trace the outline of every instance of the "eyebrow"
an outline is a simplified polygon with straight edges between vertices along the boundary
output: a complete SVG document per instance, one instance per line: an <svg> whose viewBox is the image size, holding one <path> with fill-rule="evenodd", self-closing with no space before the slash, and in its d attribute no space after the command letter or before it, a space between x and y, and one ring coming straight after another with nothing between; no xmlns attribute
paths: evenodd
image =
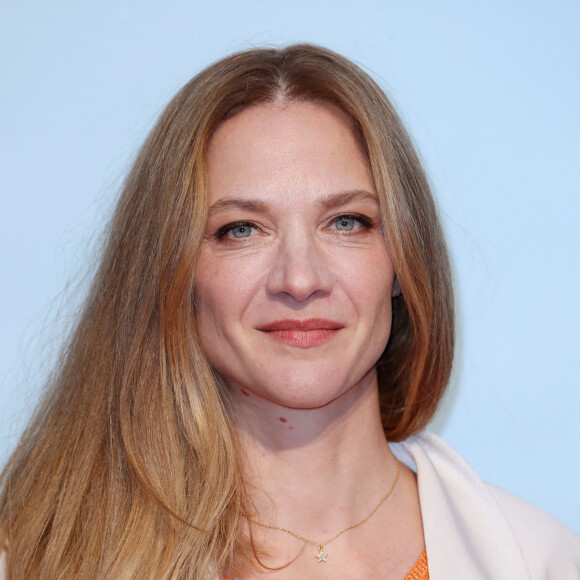
<svg viewBox="0 0 580 580"><path fill-rule="evenodd" d="M238 209L258 213L266 211L267 205L265 202L258 200L235 198L225 198L219 200L210 206L209 211L211 213L233 209Z"/></svg>
<svg viewBox="0 0 580 580"><path fill-rule="evenodd" d="M370 201L374 203L378 203L377 194L365 190L351 190L347 191L341 192L329 195L319 201L318 204L323 210L327 210L342 206L354 201Z"/></svg>
<svg viewBox="0 0 580 580"><path fill-rule="evenodd" d="M349 190L347 191L330 194L321 199L317 203L323 210L327 210L342 206L354 201L370 201L374 203L378 202L376 194L365 190ZM267 202L259 200L236 198L222 198L210 206L209 211L212 213L234 209L238 209L256 213L262 213L267 211L268 206Z"/></svg>

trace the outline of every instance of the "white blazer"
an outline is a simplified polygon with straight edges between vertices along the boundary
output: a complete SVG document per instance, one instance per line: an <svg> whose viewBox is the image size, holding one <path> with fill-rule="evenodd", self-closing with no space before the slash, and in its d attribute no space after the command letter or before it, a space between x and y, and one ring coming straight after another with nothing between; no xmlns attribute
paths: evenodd
<svg viewBox="0 0 580 580"><path fill-rule="evenodd" d="M554 518L538 508L503 490L483 482L465 461L436 435L424 431L400 443L391 444L392 450L403 463L416 472L423 522L430 580L580 580L580 536Z"/></svg>

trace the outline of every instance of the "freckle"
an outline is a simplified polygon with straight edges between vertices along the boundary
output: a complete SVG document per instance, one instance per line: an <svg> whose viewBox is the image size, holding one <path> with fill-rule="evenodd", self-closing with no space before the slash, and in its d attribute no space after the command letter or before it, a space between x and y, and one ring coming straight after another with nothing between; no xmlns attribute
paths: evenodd
<svg viewBox="0 0 580 580"><path fill-rule="evenodd" d="M287 419L284 417L279 417L279 421L285 423L287 422Z"/></svg>
<svg viewBox="0 0 580 580"><path fill-rule="evenodd" d="M247 397L251 396L250 395L250 393L244 389L241 389L242 394Z"/></svg>
<svg viewBox="0 0 580 580"><path fill-rule="evenodd" d="M293 426L289 426L289 430L293 430L295 428Z"/></svg>

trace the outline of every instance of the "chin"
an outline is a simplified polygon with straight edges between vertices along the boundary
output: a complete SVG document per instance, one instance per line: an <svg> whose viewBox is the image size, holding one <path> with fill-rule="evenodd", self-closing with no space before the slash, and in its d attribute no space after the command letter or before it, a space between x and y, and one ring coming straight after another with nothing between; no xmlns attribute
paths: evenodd
<svg viewBox="0 0 580 580"><path fill-rule="evenodd" d="M236 373L237 376L226 376L225 373L220 373L231 390L239 395L238 402L243 406L264 403L272 403L288 409L320 409L347 395L354 397L376 384L376 374L374 365L369 369L355 371L352 364L339 368L336 362L330 365L326 364L318 365L310 363L302 365L280 366L268 369L254 369L250 372Z"/></svg>
<svg viewBox="0 0 580 580"><path fill-rule="evenodd" d="M261 397L288 409L317 409L322 408L336 401L348 393L353 394L362 388L365 381L358 380L354 381L344 378L328 383L328 372L324 376L296 377L292 380L278 385L278 388L272 388L275 382L269 382L268 386L264 385ZM255 394L260 395L260 390L252 389Z"/></svg>
<svg viewBox="0 0 580 580"><path fill-rule="evenodd" d="M289 398L288 399L272 398L271 401L287 409L302 410L313 410L322 408L330 404L341 396L344 393L340 393L333 396L321 396L318 394L315 396L309 396Z"/></svg>

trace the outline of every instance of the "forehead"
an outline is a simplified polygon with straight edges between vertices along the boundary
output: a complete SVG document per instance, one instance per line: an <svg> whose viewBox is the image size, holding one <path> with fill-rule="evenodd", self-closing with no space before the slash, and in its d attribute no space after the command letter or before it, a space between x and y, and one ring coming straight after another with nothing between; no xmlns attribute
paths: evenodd
<svg viewBox="0 0 580 580"><path fill-rule="evenodd" d="M334 108L309 102L292 103L273 103L256 105L242 111L226 121L217 129L210 143L208 155L208 169L210 196L212 202L225 195L283 195L302 196L323 195L347 189L366 189L375 192L369 166L353 130L353 123L346 115Z"/></svg>

